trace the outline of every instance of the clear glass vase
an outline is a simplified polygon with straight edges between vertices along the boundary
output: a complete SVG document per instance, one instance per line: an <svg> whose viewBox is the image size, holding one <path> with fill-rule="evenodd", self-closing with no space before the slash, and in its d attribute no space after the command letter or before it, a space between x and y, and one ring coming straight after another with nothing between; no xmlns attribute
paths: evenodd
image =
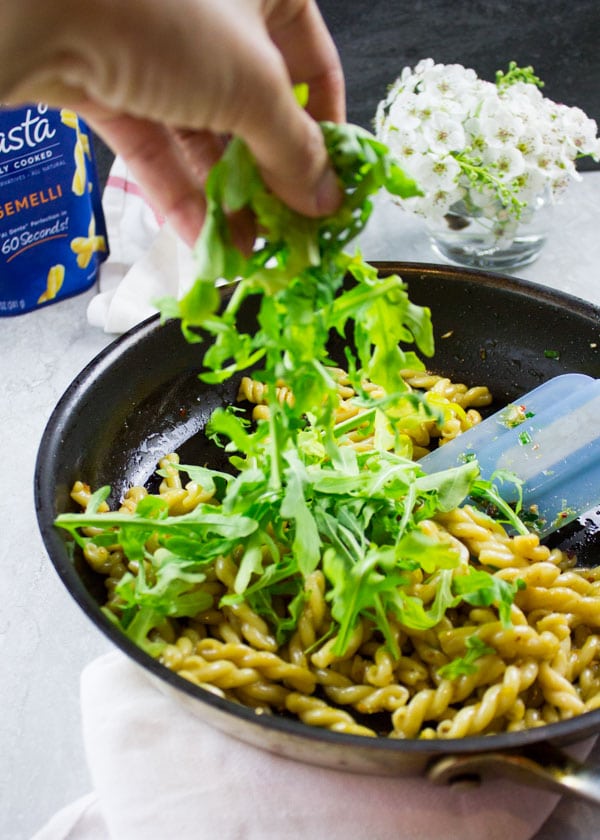
<svg viewBox="0 0 600 840"><path fill-rule="evenodd" d="M536 260L547 238L550 207L544 194L522 210L521 216L518 220L502 206L480 208L469 206L463 201L454 204L442 219L435 222L427 220L427 229L432 247L439 256L455 264L501 271L527 265Z"/></svg>

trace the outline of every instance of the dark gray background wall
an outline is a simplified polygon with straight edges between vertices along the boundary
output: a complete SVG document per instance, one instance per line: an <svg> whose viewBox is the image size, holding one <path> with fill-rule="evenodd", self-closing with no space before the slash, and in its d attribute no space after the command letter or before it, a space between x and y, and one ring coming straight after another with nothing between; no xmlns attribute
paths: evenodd
<svg viewBox="0 0 600 840"><path fill-rule="evenodd" d="M429 57L440 63L458 63L474 69L480 77L494 81L496 69L506 69L512 59L522 66L532 65L538 76L545 81L544 93L553 100L580 107L600 124L600 2L594 0L439 0L317 0L339 50L347 79L348 120L370 128L377 102L384 96L387 87L400 73L403 67Z"/></svg>
<svg viewBox="0 0 600 840"><path fill-rule="evenodd" d="M553 100L580 107L600 124L600 0L434 0L317 0L339 50L346 75L348 119L370 129L377 102L384 96L387 87L406 65L413 65L422 58L430 57L440 63L459 63L472 68L483 78L493 81L496 69L505 69L511 59L522 65L532 65L545 84L544 93ZM97 141L96 146L101 179L103 184L113 156ZM580 161L580 169L598 168L598 164Z"/></svg>

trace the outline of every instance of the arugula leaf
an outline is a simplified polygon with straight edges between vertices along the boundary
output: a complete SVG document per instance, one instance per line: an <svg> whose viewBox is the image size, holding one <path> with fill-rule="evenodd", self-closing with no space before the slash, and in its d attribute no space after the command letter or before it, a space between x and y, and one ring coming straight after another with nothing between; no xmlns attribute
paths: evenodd
<svg viewBox="0 0 600 840"><path fill-rule="evenodd" d="M468 462L457 467L448 469L440 473L435 473L421 477L416 480L417 487L422 490L434 489L436 493L437 509L444 512L456 509L469 493L473 494L473 487L482 487L482 482L475 481L479 474L479 467L477 462Z"/></svg>
<svg viewBox="0 0 600 840"><path fill-rule="evenodd" d="M260 589L254 593L247 595L246 600L253 609L269 623L271 627L275 627L275 638L279 645L285 644L296 629L301 614L309 594L303 589L301 578L295 578L279 584L275 584L268 589ZM287 601L286 614L282 616L274 607L274 599L283 597Z"/></svg>
<svg viewBox="0 0 600 840"><path fill-rule="evenodd" d="M86 508L86 513L91 514L97 513L100 506L109 497L111 489L109 486L103 486L90 495Z"/></svg>
<svg viewBox="0 0 600 840"><path fill-rule="evenodd" d="M176 555L166 549L157 549L151 557L152 581L141 569L136 576L126 573L117 585L116 589L125 606L141 605L151 607L164 616L193 616L212 605L212 597L205 592L189 586L202 583L206 578L205 572L198 569L196 563Z"/></svg>
<svg viewBox="0 0 600 840"><path fill-rule="evenodd" d="M321 551L321 541L317 523L305 495L305 489L309 483L309 477L301 460L297 456L296 452L286 452L286 459L290 467L286 470L286 478L285 491L281 503L280 514L282 518L294 523L294 535L291 545L292 552L297 562L298 570L306 577L319 566Z"/></svg>
<svg viewBox="0 0 600 840"><path fill-rule="evenodd" d="M476 661L486 655L495 653L495 650L489 646L478 636L474 634L466 639L465 644L466 652L463 657L458 657L437 670L438 675L443 679L454 680L461 676L473 674L477 671Z"/></svg>
<svg viewBox="0 0 600 840"><path fill-rule="evenodd" d="M362 261L344 256L341 249L364 228L373 207L368 197L383 186L404 197L418 193L415 183L402 175L384 146L369 133L355 126L324 123L321 130L342 186L344 201L336 215L323 219L309 219L296 213L267 191L243 141L234 137L207 180L207 220L195 249L199 276L191 291L178 303L165 300L158 302L164 318L179 314L186 337L195 338L194 328L201 326L215 337L204 361L214 370L228 375L251 365L274 337L285 331L288 346L296 328L301 330L298 342L307 361L323 358L329 327L317 316L322 306L340 305L333 302L347 272L353 273L366 293L362 306L380 308L377 298L390 293L381 287L375 271ZM397 292L404 292L405 325L397 302L377 316L379 334L374 336L376 345L389 342L390 327L394 336L414 337L423 353L433 352L429 310L409 304L400 278L389 278L386 283ZM226 221L227 211L243 207L253 212L265 241L245 260L233 245ZM279 302L263 296L259 318L263 331L257 336L249 336L237 328L236 315L244 298L259 291L266 296L280 294ZM214 284L217 279L241 280L224 313L218 314L220 300ZM313 323L314 341L306 341L305 328Z"/></svg>
<svg viewBox="0 0 600 840"><path fill-rule="evenodd" d="M460 559L456 548L450 544L443 543L432 539L421 531L412 529L402 536L396 547L396 554L404 559L409 558L427 574L431 574L438 570L456 569Z"/></svg>
<svg viewBox="0 0 600 840"><path fill-rule="evenodd" d="M147 554L145 560L140 563L137 574L126 572L117 584L116 590L123 616L119 625L125 634L143 649L154 655L160 652L162 644L148 637L168 617L192 617L212 606L214 598L199 586L206 578L206 574L198 568L195 562L175 555L166 549L159 549L151 555ZM104 610L114 623L117 619L110 610Z"/></svg>
<svg viewBox="0 0 600 840"><path fill-rule="evenodd" d="M465 601L474 606L496 606L502 624L506 627L511 625L510 611L516 592L525 586L524 582L520 579L512 583L497 577L482 569L470 568L467 574L455 576L453 583L453 589Z"/></svg>
<svg viewBox="0 0 600 840"><path fill-rule="evenodd" d="M530 533L519 514L522 508L522 488L523 482L513 473L503 470L498 470L493 473L489 480L479 479L472 484L470 494L474 500L485 506L490 506L498 513L500 521L511 526L518 534L525 534ZM494 482L509 483L513 485L517 493L517 502L514 510L502 496Z"/></svg>
<svg viewBox="0 0 600 840"><path fill-rule="evenodd" d="M188 465L175 462L171 462L168 469L160 469L156 470L156 474L162 477L169 477L169 470L175 469L180 472L184 472L188 475L189 479L199 485L205 493L212 495L218 494L222 498L225 486L234 478L231 474L218 471L195 465Z"/></svg>

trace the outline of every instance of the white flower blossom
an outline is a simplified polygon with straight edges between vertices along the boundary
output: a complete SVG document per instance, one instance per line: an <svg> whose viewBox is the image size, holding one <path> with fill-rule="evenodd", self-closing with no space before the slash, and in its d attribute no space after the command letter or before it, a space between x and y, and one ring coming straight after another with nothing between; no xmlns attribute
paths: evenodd
<svg viewBox="0 0 600 840"><path fill-rule="evenodd" d="M464 148L466 138L464 129L461 123L453 117L441 112L434 112L429 120L423 127L423 134L428 148L431 153L438 155L443 155L448 152L460 150Z"/></svg>
<svg viewBox="0 0 600 840"><path fill-rule="evenodd" d="M458 64L444 65L427 58L422 60L413 68L405 67L377 108L374 122L376 134L388 147L406 173L416 181L424 195L397 201L407 209L431 219L441 217L457 202L486 217L513 215L518 219L527 207L530 211L544 200L557 201L572 179L580 178L575 163L581 155L600 160L600 141L596 124L579 108L555 103L543 95L530 68L523 72L512 63L508 75L500 74L496 84L479 79L473 70Z"/></svg>
<svg viewBox="0 0 600 840"><path fill-rule="evenodd" d="M485 138L488 146L499 148L515 147L518 137L524 132L524 123L519 117L512 113L508 102L486 97L478 115L478 122L480 131Z"/></svg>
<svg viewBox="0 0 600 840"><path fill-rule="evenodd" d="M506 181L511 181L521 175L526 170L526 160L524 156L518 149L511 145L506 145L505 147L499 148L495 146L491 146L486 149L482 156L483 163L496 173L498 177Z"/></svg>
<svg viewBox="0 0 600 840"><path fill-rule="evenodd" d="M413 161L411 168L411 176L421 185L421 189L426 193L430 190L440 189L445 190L452 190L460 174L460 166L454 157L449 154L439 156L432 154L426 154Z"/></svg>
<svg viewBox="0 0 600 840"><path fill-rule="evenodd" d="M416 133L403 125L397 129L393 128L381 134L381 138L386 144L392 153L398 160L403 168L410 174L410 161L413 157L417 158L426 153L427 149L427 144L425 138L422 133Z"/></svg>

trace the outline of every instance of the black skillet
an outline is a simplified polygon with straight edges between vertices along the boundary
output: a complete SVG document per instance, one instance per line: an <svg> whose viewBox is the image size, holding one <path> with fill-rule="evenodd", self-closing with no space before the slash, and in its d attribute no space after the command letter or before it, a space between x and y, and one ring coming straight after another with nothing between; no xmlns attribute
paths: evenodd
<svg viewBox="0 0 600 840"><path fill-rule="evenodd" d="M310 727L284 717L257 715L250 709L225 701L177 676L137 648L103 617L99 607L105 593L101 580L80 559L70 560L63 532L52 525L56 514L73 509L68 490L77 478L95 487L110 483L115 500L129 485L150 482L159 457L177 449L185 462L225 466L201 432L213 408L236 399L237 379L217 388L204 385L197 378L202 348L185 342L175 321L162 326L154 317L119 338L86 367L67 390L51 416L40 445L34 480L38 521L49 556L67 589L94 623L159 685L212 725L261 748L305 762L362 773L392 775L425 774L438 783L492 771L508 773L533 784L570 789L600 803L600 779L596 771L571 764L557 747L581 741L600 731L600 710L541 728L492 736L447 740L390 740L339 734ZM408 284L412 301L431 307L437 351L429 366L437 372L469 385L487 384L493 392L496 407L508 403L545 380L564 372L580 372L600 377L600 309L572 297L527 282L474 270L422 264L378 263L382 276L397 271ZM600 548L599 528L595 512L552 536L553 542L577 551L581 563L596 565ZM343 360L341 341L332 346L332 354ZM249 308L245 315L251 325L256 314Z"/></svg>

